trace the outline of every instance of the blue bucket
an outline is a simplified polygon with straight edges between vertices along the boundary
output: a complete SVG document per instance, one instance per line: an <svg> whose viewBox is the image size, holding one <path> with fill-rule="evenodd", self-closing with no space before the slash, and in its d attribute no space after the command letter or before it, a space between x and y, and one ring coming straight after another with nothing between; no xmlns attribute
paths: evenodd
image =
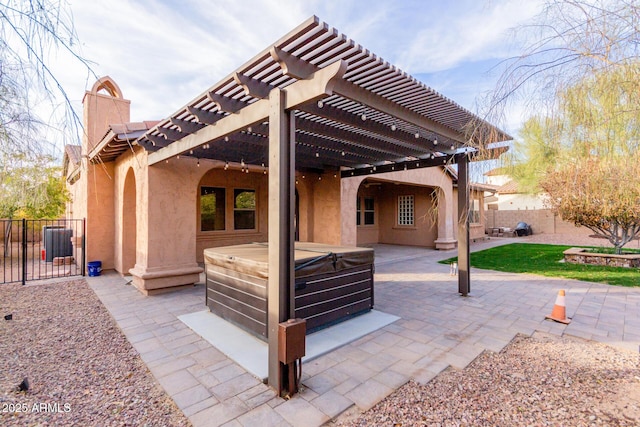
<svg viewBox="0 0 640 427"><path fill-rule="evenodd" d="M101 261L91 261L93 262L88 262L88 276L91 277L100 276L102 269L102 265Z"/></svg>

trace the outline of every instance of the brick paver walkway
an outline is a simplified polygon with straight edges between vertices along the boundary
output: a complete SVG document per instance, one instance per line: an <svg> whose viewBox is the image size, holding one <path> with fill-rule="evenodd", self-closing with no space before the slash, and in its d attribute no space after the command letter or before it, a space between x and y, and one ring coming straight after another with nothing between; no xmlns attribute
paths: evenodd
<svg viewBox="0 0 640 427"><path fill-rule="evenodd" d="M560 279L552 279L525 275L472 270L471 296L464 298L457 293L457 278L449 275L449 267L436 261L456 254L424 249L377 245L375 284L376 309L402 317L397 322L303 365L303 391L288 402L275 396L274 392L206 342L176 318L180 315L205 309L203 284L172 293L149 297L143 296L118 275L110 274L87 279L156 378L195 426L320 426L354 405L361 410L367 410L410 379L426 383L447 366L463 368L484 350L500 351L518 333L531 334L537 330L559 335L566 334L638 350L640 342L640 288L625 288ZM567 315L574 319L568 326L543 319L551 312L559 289L566 289ZM513 239L494 239L473 246L473 250L509 242Z"/></svg>

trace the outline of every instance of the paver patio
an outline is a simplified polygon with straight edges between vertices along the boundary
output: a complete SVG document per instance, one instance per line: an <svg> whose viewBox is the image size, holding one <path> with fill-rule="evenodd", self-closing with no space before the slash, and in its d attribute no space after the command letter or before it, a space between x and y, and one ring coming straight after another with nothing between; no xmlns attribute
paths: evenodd
<svg viewBox="0 0 640 427"><path fill-rule="evenodd" d="M449 266L436 263L452 254L420 248L380 245L376 247L375 309L398 316L402 319L303 365L303 391L290 400L281 399L267 386L240 367L177 319L180 315L204 310L204 285L200 284L171 293L148 297L142 295L117 273L88 278L90 284L155 377L195 426L319 426L355 405L361 410L367 410L410 379L423 383L427 382L448 366L463 368L484 350L500 351L518 333L530 334L541 331L558 335L567 334L638 351L640 343L640 288L623 288L592 283L472 269L471 294L465 298L457 294L457 278L450 275ZM544 319L552 310L559 289L566 289L567 315L573 320L568 326ZM472 251L506 242L494 240L474 245Z"/></svg>

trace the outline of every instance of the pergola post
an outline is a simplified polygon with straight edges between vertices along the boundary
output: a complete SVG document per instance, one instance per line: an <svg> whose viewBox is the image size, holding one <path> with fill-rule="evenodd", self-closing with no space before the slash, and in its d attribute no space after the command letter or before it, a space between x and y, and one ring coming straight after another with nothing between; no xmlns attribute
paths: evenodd
<svg viewBox="0 0 640 427"><path fill-rule="evenodd" d="M295 127L293 114L285 110L286 93L280 89L273 89L269 95L269 166L268 189L268 262L269 269L268 288L268 314L267 318L268 338L268 384L276 390L280 391L284 380L278 357L278 324L294 317L295 308L293 302L295 281L294 270L294 230L293 226L294 202L295 141L294 137Z"/></svg>
<svg viewBox="0 0 640 427"><path fill-rule="evenodd" d="M469 159L467 155L463 155L458 158L458 249L458 283L459 291L462 296L467 296L470 291L470 260L469 237L469 175L468 171L469 165Z"/></svg>

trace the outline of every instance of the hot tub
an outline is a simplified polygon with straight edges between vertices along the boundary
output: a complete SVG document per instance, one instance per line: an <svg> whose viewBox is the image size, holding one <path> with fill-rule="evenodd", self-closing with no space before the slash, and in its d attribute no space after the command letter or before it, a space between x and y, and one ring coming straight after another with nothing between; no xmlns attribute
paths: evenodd
<svg viewBox="0 0 640 427"><path fill-rule="evenodd" d="M373 282L374 249L366 248L333 246L315 243L295 242L295 318L306 318L308 333L368 311L373 307L374 301ZM266 341L267 334L268 244L264 242L204 249L206 280L206 303L211 311Z"/></svg>

